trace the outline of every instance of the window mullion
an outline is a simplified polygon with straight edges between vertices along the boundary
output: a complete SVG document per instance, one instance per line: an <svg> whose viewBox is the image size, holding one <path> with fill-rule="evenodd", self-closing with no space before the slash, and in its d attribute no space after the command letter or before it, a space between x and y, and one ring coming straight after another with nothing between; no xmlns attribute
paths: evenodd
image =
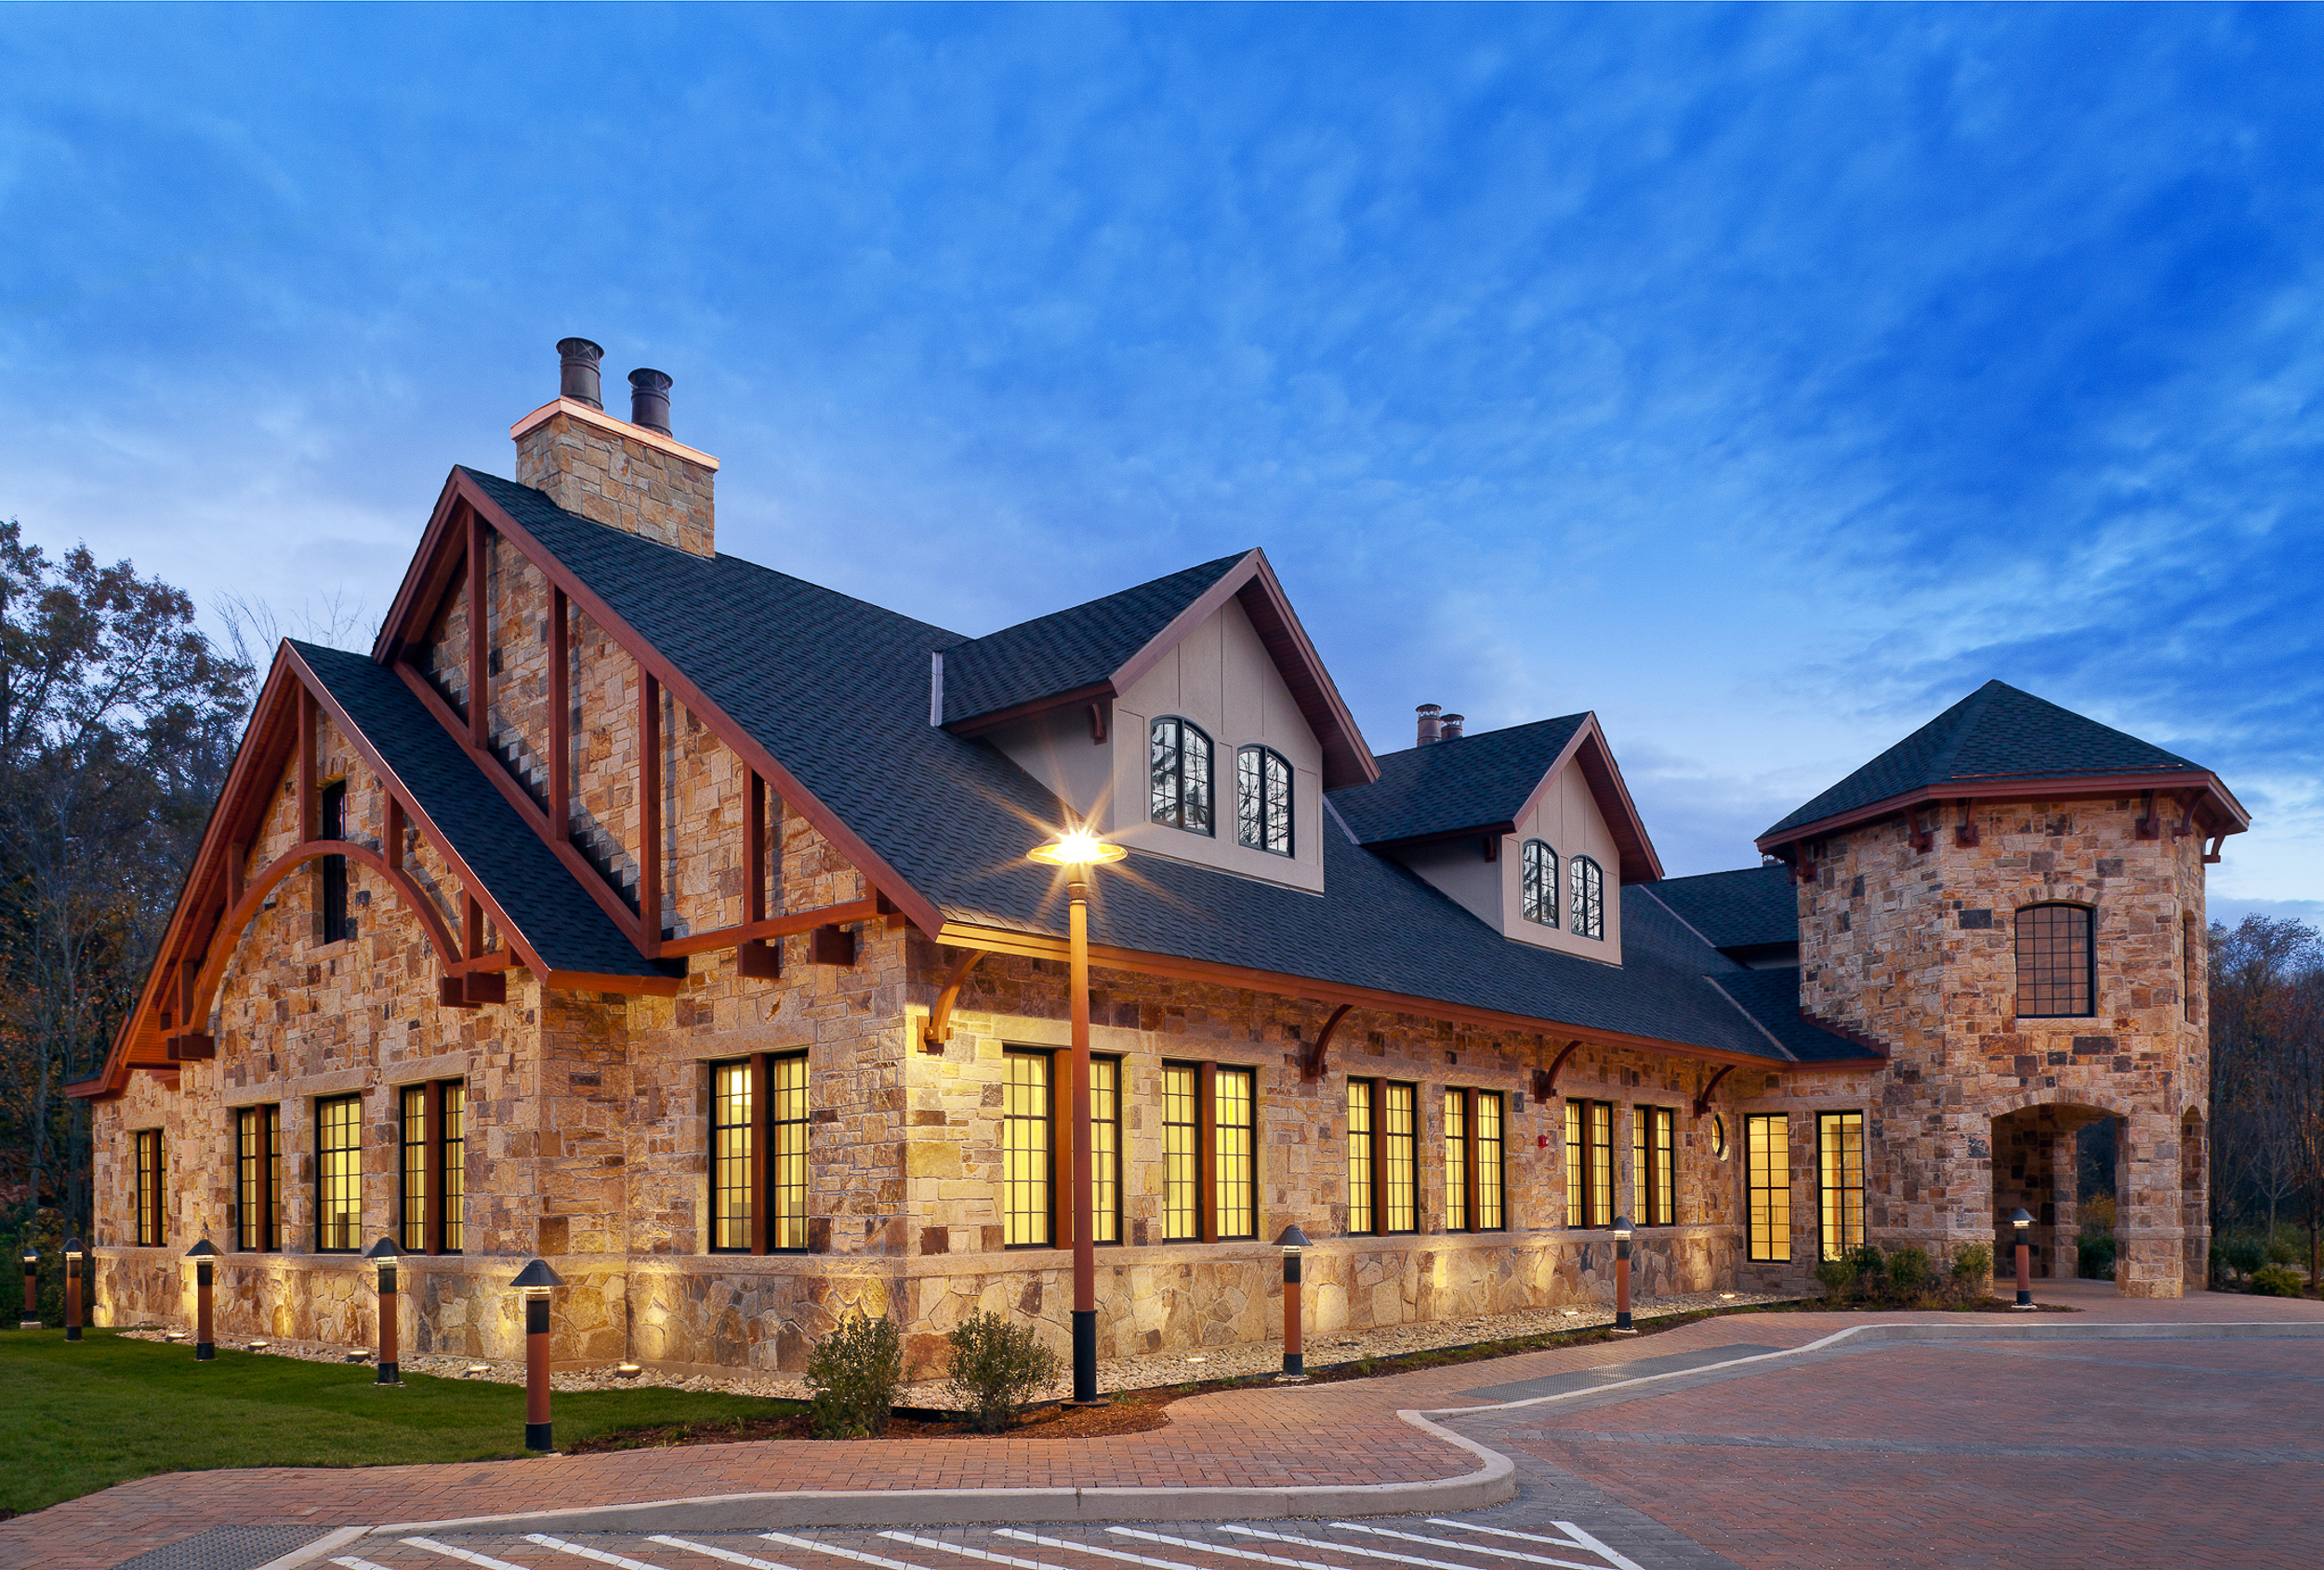
<svg viewBox="0 0 2324 1570"><path fill-rule="evenodd" d="M750 1253L764 1256L769 1250L772 1194L770 1180L774 1113L771 1057L760 1052L750 1059L751 1093L749 1191L751 1203Z"/></svg>
<svg viewBox="0 0 2324 1570"><path fill-rule="evenodd" d="M1207 1062L1196 1066L1196 1108L1198 1163L1198 1197L1201 1242L1218 1242L1218 1168L1216 1115L1217 1064Z"/></svg>

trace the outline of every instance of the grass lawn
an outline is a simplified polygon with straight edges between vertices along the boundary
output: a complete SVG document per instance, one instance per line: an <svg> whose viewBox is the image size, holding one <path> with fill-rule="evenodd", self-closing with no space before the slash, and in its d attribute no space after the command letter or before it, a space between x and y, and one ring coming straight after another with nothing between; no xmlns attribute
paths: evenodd
<svg viewBox="0 0 2324 1570"><path fill-rule="evenodd" d="M136 1340L93 1329L75 1346L58 1330L0 1332L0 1513L23 1513L150 1473L231 1467L333 1466L476 1460L522 1454L523 1391L516 1386L406 1375L403 1388L379 1387L369 1365L330 1365L225 1350L209 1364L196 1364L190 1346ZM796 1403L651 1388L556 1394L552 1414L560 1445L626 1430L673 1425L723 1425L797 1411Z"/></svg>

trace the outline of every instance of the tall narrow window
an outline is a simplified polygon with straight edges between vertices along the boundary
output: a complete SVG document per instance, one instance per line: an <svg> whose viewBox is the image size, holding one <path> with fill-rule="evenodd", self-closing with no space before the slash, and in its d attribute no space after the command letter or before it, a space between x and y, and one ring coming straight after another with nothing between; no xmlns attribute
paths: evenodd
<svg viewBox="0 0 2324 1570"><path fill-rule="evenodd" d="M1565 1223L1568 1228L1578 1229L1586 1225L1588 1191L1587 1166L1584 1155L1585 1102L1568 1099L1565 1104L1565 1135L1566 1190Z"/></svg>
<svg viewBox="0 0 2324 1570"><path fill-rule="evenodd" d="M767 1246L771 1252L805 1252L808 1247L808 1158L811 1120L807 1054L800 1052L771 1058L768 1067L770 1098L769 1229Z"/></svg>
<svg viewBox="0 0 2324 1570"><path fill-rule="evenodd" d="M138 1246L159 1247L164 1243L162 1131L151 1128L135 1133L136 1185L136 1239Z"/></svg>
<svg viewBox="0 0 2324 1570"><path fill-rule="evenodd" d="M1636 1193L1634 1221L1640 1225L1675 1225L1676 1202L1675 1110L1644 1105L1633 1108L1633 1166Z"/></svg>
<svg viewBox="0 0 2324 1570"><path fill-rule="evenodd" d="M2190 913L2183 913L2181 955L2183 1006L2184 1018L2189 1022L2198 1022L2199 1016L2198 999L2202 984L2200 937L2195 917Z"/></svg>
<svg viewBox="0 0 2324 1570"><path fill-rule="evenodd" d="M1099 1244L1118 1244L1121 1240L1120 1130L1120 1059L1092 1057L1090 1066L1093 1240Z"/></svg>
<svg viewBox="0 0 2324 1570"><path fill-rule="evenodd" d="M267 1152L266 1204L270 1231L266 1247L278 1252L284 1248L285 1224L284 1215L284 1168L282 1141L282 1110L278 1104L262 1108Z"/></svg>
<svg viewBox="0 0 2324 1570"><path fill-rule="evenodd" d="M1578 936L1600 940L1604 939L1603 875L1599 864L1590 857L1578 855L1571 861L1571 930Z"/></svg>
<svg viewBox="0 0 2324 1570"><path fill-rule="evenodd" d="M1168 717L1155 720L1150 732L1151 821L1203 835L1213 834L1212 745L1208 735L1183 719Z"/></svg>
<svg viewBox="0 0 2324 1570"><path fill-rule="evenodd" d="M1004 1242L1009 1247L1048 1246L1052 1241L1052 1106L1050 1054L1012 1049L1005 1054L1007 1077L1003 1110Z"/></svg>
<svg viewBox="0 0 2324 1570"><path fill-rule="evenodd" d="M2052 904L2028 906L2016 913L2014 936L2017 976L2017 1012L2020 1017L2075 1017L2093 1014L2094 985L2091 909L2079 905Z"/></svg>
<svg viewBox="0 0 2324 1570"><path fill-rule="evenodd" d="M1256 1100L1254 1071L1221 1067L1215 1071L1214 1126L1213 1135L1216 1168L1216 1235L1221 1238L1249 1238L1256 1235Z"/></svg>
<svg viewBox="0 0 2324 1570"><path fill-rule="evenodd" d="M1351 1234L1371 1233L1375 1230L1376 1211L1375 1178L1373 1155L1372 1081L1351 1079L1348 1085L1348 1161L1349 1198L1347 1230Z"/></svg>
<svg viewBox="0 0 2324 1570"><path fill-rule="evenodd" d="M1596 1228L1610 1227L1614 1219L1613 1104L1594 1101L1589 1104L1588 1154L1590 1186L1590 1226Z"/></svg>
<svg viewBox="0 0 2324 1570"><path fill-rule="evenodd" d="M1192 1240L1200 1237L1200 1190L1197 1071L1190 1065L1165 1065L1162 1072L1164 1188L1163 1234L1166 1241Z"/></svg>
<svg viewBox="0 0 2324 1570"><path fill-rule="evenodd" d="M320 1101L316 1103L318 1166L316 1230L319 1252L354 1252L362 1247L361 1098L350 1096Z"/></svg>
<svg viewBox="0 0 2324 1570"><path fill-rule="evenodd" d="M1525 841L1522 858L1522 891L1521 911L1525 920L1555 928L1559 923L1557 880L1558 858L1554 849L1538 839Z"/></svg>
<svg viewBox="0 0 2324 1570"><path fill-rule="evenodd" d="M433 1156L428 1137L427 1119L428 1087L415 1085L399 1091L401 1139L401 1200L398 1247L406 1254L420 1254L429 1250L427 1233L428 1184Z"/></svg>
<svg viewBox="0 0 2324 1570"><path fill-rule="evenodd" d="M446 1081L441 1088L441 1247L445 1254L463 1251L465 1214L465 1080Z"/></svg>
<svg viewBox="0 0 2324 1570"><path fill-rule="evenodd" d="M1238 756L1237 790L1238 839L1242 845L1286 856L1292 855L1292 770L1287 759L1270 748L1255 745L1243 747Z"/></svg>
<svg viewBox="0 0 2324 1570"><path fill-rule="evenodd" d="M270 1105L240 1108L235 1113L236 1166L234 1226L236 1247L244 1251L268 1251L280 1249L280 1138L279 1107Z"/></svg>
<svg viewBox="0 0 2324 1570"><path fill-rule="evenodd" d="M1417 1176L1416 1086L1385 1082L1380 1088L1386 1168L1384 1177L1384 1232L1408 1234L1417 1230Z"/></svg>
<svg viewBox="0 0 2324 1570"><path fill-rule="evenodd" d="M1569 1099L1566 1103L1567 1187L1567 1225L1571 1227L1608 1227L1614 1220L1612 1103Z"/></svg>
<svg viewBox="0 0 2324 1570"><path fill-rule="evenodd" d="M711 1097L711 1250L720 1252L748 1252L753 1245L755 1141L753 1064L747 1061L713 1064Z"/></svg>
<svg viewBox="0 0 2324 1570"><path fill-rule="evenodd" d="M1788 1114L1749 1115L1746 1119L1747 1253L1751 1261L1785 1262L1789 1260L1790 1182L1789 1162Z"/></svg>
<svg viewBox="0 0 2324 1570"><path fill-rule="evenodd" d="M345 855L331 855L319 858L320 896L318 907L321 943L338 943L354 935L349 911L348 865ZM337 841L346 839L345 807L346 781L336 781L324 785L320 794L321 838Z"/></svg>
<svg viewBox="0 0 2324 1570"><path fill-rule="evenodd" d="M1861 1111L1820 1112L1817 1117L1820 1248L1823 1260L1834 1260L1864 1244L1864 1124Z"/></svg>
<svg viewBox="0 0 2324 1570"><path fill-rule="evenodd" d="M1476 1184L1474 1201L1477 1231L1497 1231L1506 1227L1503 1099L1499 1092L1476 1092L1473 1101L1476 1127Z"/></svg>
<svg viewBox="0 0 2324 1570"><path fill-rule="evenodd" d="M1470 1231L1469 1181L1469 1142L1467 1107L1468 1092L1447 1088L1444 1097L1445 1192L1445 1224L1446 1232Z"/></svg>

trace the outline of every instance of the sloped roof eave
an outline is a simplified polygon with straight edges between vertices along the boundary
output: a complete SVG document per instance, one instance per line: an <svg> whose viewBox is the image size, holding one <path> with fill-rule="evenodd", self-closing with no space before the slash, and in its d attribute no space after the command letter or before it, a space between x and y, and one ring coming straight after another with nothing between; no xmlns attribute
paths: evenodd
<svg viewBox="0 0 2324 1570"><path fill-rule="evenodd" d="M1794 822L1787 818L1756 838L1755 848L1767 854L1784 846L1884 820L1921 807L1939 802L2037 797L2075 798L2155 791L2198 791L2204 802L2213 807L2222 835L2246 832L2251 816L2214 772L2206 769L2117 772L1999 774L1957 778L1919 785L1875 801L1820 817Z"/></svg>

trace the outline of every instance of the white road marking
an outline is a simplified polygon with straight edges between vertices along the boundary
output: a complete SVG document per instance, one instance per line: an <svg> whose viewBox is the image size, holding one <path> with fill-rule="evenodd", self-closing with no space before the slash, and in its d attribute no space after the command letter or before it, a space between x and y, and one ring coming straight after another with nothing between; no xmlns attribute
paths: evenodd
<svg viewBox="0 0 2324 1570"><path fill-rule="evenodd" d="M1572 1523L1560 1521L1552 1523L1569 1535L1568 1541L1525 1532L1447 1518L1426 1518L1429 1524L1569 1549L1578 1548L1599 1554L1620 1570L1641 1570L1633 1563Z"/></svg>
<svg viewBox="0 0 2324 1570"><path fill-rule="evenodd" d="M1563 1521L1553 1521L1552 1524L1580 1542L1591 1551L1600 1555L1618 1570L1644 1570L1640 1566L1573 1523Z"/></svg>
<svg viewBox="0 0 2324 1570"><path fill-rule="evenodd" d="M330 1563L344 1567L348 1570L386 1570L386 1568L372 1562L350 1555L335 1557Z"/></svg>
<svg viewBox="0 0 2324 1570"><path fill-rule="evenodd" d="M539 1534L526 1534L526 1540L555 1550L614 1566L619 1570L663 1570L662 1566Z"/></svg>
<svg viewBox="0 0 2324 1570"><path fill-rule="evenodd" d="M1467 1553L1477 1553L1565 1570L1600 1570L1600 1566L1480 1545L1469 1545L1349 1522L1335 1522L1330 1524L1334 1529L1360 1532Z"/></svg>
<svg viewBox="0 0 2324 1570"><path fill-rule="evenodd" d="M1012 1570L1057 1570L1056 1566L1041 1562L1023 1559L960 1545L957 1545L918 1537L908 1533L888 1530L878 1534L883 1537L908 1544L1012 1567Z"/></svg>
<svg viewBox="0 0 2324 1570"><path fill-rule="evenodd" d="M429 1538L414 1537L400 1539L404 1543L479 1566L481 1570L526 1570L526 1567L469 1550L446 1545Z"/></svg>
<svg viewBox="0 0 2324 1570"><path fill-rule="evenodd" d="M1151 1570L1196 1570L1192 1566L1100 1546L1048 1537L1012 1528L1002 1528L996 1531L997 1536L1076 1552L1098 1556L1147 1567Z"/></svg>
<svg viewBox="0 0 2324 1570"><path fill-rule="evenodd" d="M875 1566L881 1570L925 1570L922 1567L832 1544L825 1544L776 1532L759 1533L762 1538L810 1551L841 1557Z"/></svg>
<svg viewBox="0 0 2324 1570"><path fill-rule="evenodd" d="M789 1566L778 1563L667 1535L651 1535L647 1540L743 1566L747 1570L792 1570Z"/></svg>
<svg viewBox="0 0 2324 1570"><path fill-rule="evenodd" d="M1119 1535L1193 1550L1196 1551L1233 1557L1289 1567L1289 1570L1341 1570L1314 1561L1295 1560L1218 1544L1195 1541L1116 1525L1108 1530ZM1445 1570L1473 1570L1471 1566L1446 1566ZM1337 1545L1314 1544L1318 1547L1330 1547L1337 1550ZM1226 1530L1249 1530L1228 1526Z"/></svg>
<svg viewBox="0 0 2324 1570"><path fill-rule="evenodd" d="M1328 1543L1243 1525L1225 1524L1221 1529L1241 1535L1258 1537L1292 1544L1380 1560L1433 1570L1474 1570L1473 1566L1445 1561L1408 1556L1384 1550L1368 1549L1345 1544ZM1580 1570L1597 1570L1596 1566L1583 1566Z"/></svg>

